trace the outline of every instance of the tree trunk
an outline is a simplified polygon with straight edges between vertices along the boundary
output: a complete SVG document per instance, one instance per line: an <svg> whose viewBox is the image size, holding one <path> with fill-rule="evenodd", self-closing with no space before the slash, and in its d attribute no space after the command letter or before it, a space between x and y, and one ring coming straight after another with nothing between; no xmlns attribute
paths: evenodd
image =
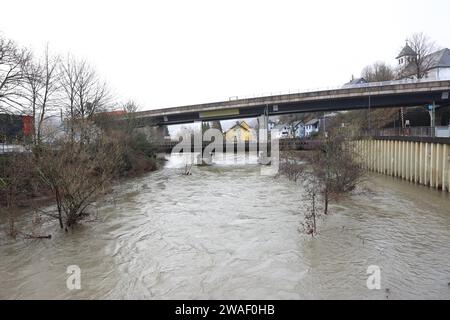
<svg viewBox="0 0 450 320"><path fill-rule="evenodd" d="M59 193L58 189L57 191L56 189L55 194L57 204L58 214L58 218L61 230L62 229L64 228L62 216L61 201Z"/></svg>
<svg viewBox="0 0 450 320"><path fill-rule="evenodd" d="M313 234L312 232L313 238L314 236L317 232L316 231L316 220L315 203L315 195L313 195L313 213L312 211L313 217Z"/></svg>

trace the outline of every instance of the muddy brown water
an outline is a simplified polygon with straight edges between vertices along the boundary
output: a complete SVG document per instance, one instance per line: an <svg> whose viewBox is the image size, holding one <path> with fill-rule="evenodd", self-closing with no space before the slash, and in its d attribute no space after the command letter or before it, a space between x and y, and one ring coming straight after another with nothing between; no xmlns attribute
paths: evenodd
<svg viewBox="0 0 450 320"><path fill-rule="evenodd" d="M302 232L302 190L289 180L260 175L260 165L251 157L245 161L237 156L216 162L213 166L193 168L191 176L182 176L179 166L183 159L173 154L162 170L123 183L94 209L99 220L87 223L66 234L59 230L56 221L47 222L41 232L53 234L52 240L7 240L4 233L6 221L1 219L0 270L0 298L7 299L306 299L450 299L450 196L446 193L380 175L371 175L366 186L372 191L354 195L330 207L330 215L319 222L320 234L313 240ZM81 268L81 290L70 291L66 286L67 268L72 264ZM367 267L375 264L381 268L381 290L369 290L366 285ZM22 227L27 228L26 218Z"/></svg>

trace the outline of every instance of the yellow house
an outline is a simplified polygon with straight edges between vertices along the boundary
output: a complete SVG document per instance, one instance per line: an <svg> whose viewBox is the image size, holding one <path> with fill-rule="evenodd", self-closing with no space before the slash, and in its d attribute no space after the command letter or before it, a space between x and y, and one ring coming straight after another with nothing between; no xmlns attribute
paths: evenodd
<svg viewBox="0 0 450 320"><path fill-rule="evenodd" d="M225 132L225 138L226 142L241 142L254 141L256 138L255 130L252 128L250 126L246 121L238 121L238 122Z"/></svg>

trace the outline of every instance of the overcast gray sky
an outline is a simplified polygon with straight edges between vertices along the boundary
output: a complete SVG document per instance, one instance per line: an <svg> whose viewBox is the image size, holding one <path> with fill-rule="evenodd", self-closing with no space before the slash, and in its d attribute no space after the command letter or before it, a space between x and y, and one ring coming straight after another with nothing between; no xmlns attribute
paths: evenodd
<svg viewBox="0 0 450 320"><path fill-rule="evenodd" d="M409 35L415 32L425 32L442 47L450 47L450 0L390 0L364 1L360 0L334 1L317 0L313 1L233 1L169 1L94 1L46 1L0 0L0 33L38 51L48 42L53 52L63 54L70 52L94 65L122 100L132 98L145 109L150 109L222 100L232 96L305 88L315 88L339 85L349 80L352 74L358 76L365 65L381 60L394 64L394 58Z"/></svg>

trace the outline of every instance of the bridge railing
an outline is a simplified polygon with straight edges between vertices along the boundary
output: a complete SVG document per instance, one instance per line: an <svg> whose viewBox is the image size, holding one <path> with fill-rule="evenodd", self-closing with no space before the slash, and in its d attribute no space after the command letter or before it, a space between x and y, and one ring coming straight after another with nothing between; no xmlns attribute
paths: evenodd
<svg viewBox="0 0 450 320"><path fill-rule="evenodd" d="M399 127L395 128L373 129L365 132L364 136L381 137L402 137L406 136L415 137L450 137L450 126L436 126L435 128L428 126L423 126L421 127L413 127L403 128Z"/></svg>
<svg viewBox="0 0 450 320"><path fill-rule="evenodd" d="M276 96L305 93L326 91L343 89L362 88L369 88L376 87L393 85L410 84L416 84L450 80L450 76L448 79L420 79L416 80L412 79L395 80L391 81L375 82L358 84L346 85L340 85L324 87L314 88L294 89L281 91L277 92L277 91L254 94L247 94L235 96L232 96L228 98L229 101L249 99L256 98L261 98L265 97Z"/></svg>

